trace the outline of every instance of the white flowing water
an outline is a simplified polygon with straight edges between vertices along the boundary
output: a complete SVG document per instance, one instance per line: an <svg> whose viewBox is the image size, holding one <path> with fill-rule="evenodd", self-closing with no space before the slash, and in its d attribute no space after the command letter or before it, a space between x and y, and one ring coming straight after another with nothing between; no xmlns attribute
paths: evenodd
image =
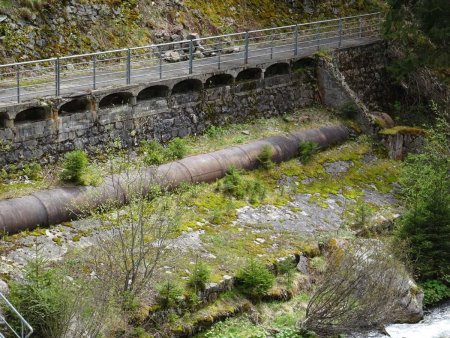
<svg viewBox="0 0 450 338"><path fill-rule="evenodd" d="M418 323L414 324L395 324L387 326L386 330L392 338L450 338L450 302L449 302L432 310L425 314L424 319ZM370 338L384 338L388 337L378 333L369 335Z"/></svg>

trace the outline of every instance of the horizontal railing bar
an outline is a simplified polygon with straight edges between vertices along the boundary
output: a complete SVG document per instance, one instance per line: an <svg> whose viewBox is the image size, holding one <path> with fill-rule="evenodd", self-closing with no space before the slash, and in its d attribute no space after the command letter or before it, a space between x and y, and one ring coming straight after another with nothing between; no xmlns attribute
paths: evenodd
<svg viewBox="0 0 450 338"><path fill-rule="evenodd" d="M248 34L279 30L297 27L302 27L312 25L318 25L318 24L334 22L344 20L348 20L354 18L361 18L380 15L380 12L374 12L376 13L371 13L325 20L318 21L285 26L279 27L267 28L258 30L254 30L248 31ZM135 47L118 49L98 52L75 55L66 56L60 57L59 60L73 59L73 58L93 56L106 54L111 53L124 52L128 50L135 50L149 48L154 48L177 44L188 43L192 40L180 40L182 41L171 42ZM58 58L51 58L47 59L28 61L0 65L0 68L18 65L23 65L41 62L49 62L57 60ZM237 36L245 34L245 32L241 32L239 33L234 33L222 35L213 36L209 37L201 37L197 39L193 39L192 41L197 42L203 41L207 39L214 39L230 37Z"/></svg>

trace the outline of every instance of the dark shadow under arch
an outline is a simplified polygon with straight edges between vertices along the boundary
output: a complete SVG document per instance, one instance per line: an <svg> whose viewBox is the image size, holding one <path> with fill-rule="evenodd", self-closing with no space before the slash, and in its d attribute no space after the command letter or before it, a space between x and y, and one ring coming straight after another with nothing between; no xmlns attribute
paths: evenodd
<svg viewBox="0 0 450 338"><path fill-rule="evenodd" d="M240 72L236 78L236 82L240 82L247 81L257 80L261 79L262 71L260 68L249 68Z"/></svg>
<svg viewBox="0 0 450 338"><path fill-rule="evenodd" d="M230 85L232 85L233 81L233 76L229 74L217 74L207 79L205 83L205 89L214 88Z"/></svg>
<svg viewBox="0 0 450 338"><path fill-rule="evenodd" d="M0 128L6 128L6 121L8 118L7 114L5 113L0 113Z"/></svg>
<svg viewBox="0 0 450 338"><path fill-rule="evenodd" d="M172 92L173 95L187 93L192 92L201 91L203 86L201 81L197 79L188 79L177 83L177 84L173 87Z"/></svg>
<svg viewBox="0 0 450 338"><path fill-rule="evenodd" d="M315 68L316 64L316 60L312 58L304 58L294 62L292 65L292 69L295 73L296 72L307 69Z"/></svg>
<svg viewBox="0 0 450 338"><path fill-rule="evenodd" d="M80 97L66 103L61 106L58 112L59 116L65 116L77 113L82 113L87 112L91 110L91 101L86 97Z"/></svg>
<svg viewBox="0 0 450 338"><path fill-rule="evenodd" d="M268 67L265 72L265 78L268 78L279 75L285 75L289 74L289 68L290 68L288 63L277 63Z"/></svg>
<svg viewBox="0 0 450 338"><path fill-rule="evenodd" d="M117 106L126 105L130 104L131 100L133 96L132 93L126 92L120 92L116 93L113 93L106 96L101 99L98 105L99 109L111 108Z"/></svg>
<svg viewBox="0 0 450 338"><path fill-rule="evenodd" d="M149 87L148 87L144 89L138 94L137 99L138 102L144 100L150 100L156 98L164 98L168 96L169 91L169 87L162 85L157 85Z"/></svg>
<svg viewBox="0 0 450 338"><path fill-rule="evenodd" d="M45 120L49 118L49 111L50 110L45 107L32 107L18 113L15 118L14 121L16 125L18 125L32 122L36 122Z"/></svg>

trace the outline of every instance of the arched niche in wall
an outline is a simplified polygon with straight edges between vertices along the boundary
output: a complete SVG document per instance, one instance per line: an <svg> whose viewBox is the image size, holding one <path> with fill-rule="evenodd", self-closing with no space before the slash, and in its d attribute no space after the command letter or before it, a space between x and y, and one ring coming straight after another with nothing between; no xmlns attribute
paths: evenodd
<svg viewBox="0 0 450 338"><path fill-rule="evenodd" d="M215 88L230 85L234 84L233 83L233 76L229 74L217 74L207 79L205 83L205 89Z"/></svg>
<svg viewBox="0 0 450 338"><path fill-rule="evenodd" d="M116 92L118 93L113 93L106 96L101 99L98 105L99 110L100 109L106 109L120 106L129 105L131 102L133 96L132 93L128 92Z"/></svg>
<svg viewBox="0 0 450 338"><path fill-rule="evenodd" d="M308 57L309 58L303 58L296 61L292 64L292 69L293 73L304 73L309 70L314 70L316 65L316 60Z"/></svg>
<svg viewBox="0 0 450 338"><path fill-rule="evenodd" d="M289 68L290 68L288 63L277 63L270 66L266 69L265 74L264 73L265 78L268 78L280 75L285 75L289 74Z"/></svg>
<svg viewBox="0 0 450 338"><path fill-rule="evenodd" d="M237 77L236 78L236 82L241 82L257 80L261 79L262 71L260 68L248 68L238 73Z"/></svg>
<svg viewBox="0 0 450 338"><path fill-rule="evenodd" d="M175 85L172 90L172 95L183 94L194 92L199 92L201 91L203 86L201 81L197 79L187 79L175 84Z"/></svg>
<svg viewBox="0 0 450 338"><path fill-rule="evenodd" d="M91 110L91 101L86 97L79 97L81 98L76 98L70 101L65 103L60 107L58 112L59 116L65 116L74 114L79 113L83 113L87 112Z"/></svg>
<svg viewBox="0 0 450 338"><path fill-rule="evenodd" d="M48 107L32 107L18 113L15 118L14 121L15 125L18 125L46 120L50 117L50 112Z"/></svg>
<svg viewBox="0 0 450 338"><path fill-rule="evenodd" d="M6 122L8 118L7 114L3 112L4 113L0 113L0 129L6 128L7 127Z"/></svg>
<svg viewBox="0 0 450 338"><path fill-rule="evenodd" d="M160 98L166 98L168 95L169 91L169 87L162 85L156 85L154 86L148 87L144 89L140 92L139 93L137 97L137 102L146 100L150 100Z"/></svg>

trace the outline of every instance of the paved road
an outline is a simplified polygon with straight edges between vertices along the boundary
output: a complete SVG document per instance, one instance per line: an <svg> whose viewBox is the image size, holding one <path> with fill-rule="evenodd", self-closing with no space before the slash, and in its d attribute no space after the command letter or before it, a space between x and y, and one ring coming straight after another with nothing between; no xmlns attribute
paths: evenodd
<svg viewBox="0 0 450 338"><path fill-rule="evenodd" d="M320 39L320 47L317 41L302 42L298 44L298 56L294 55L295 47L294 43L275 46L249 46L248 65L254 65L264 63L273 60L284 60L311 55L319 49L337 49L339 45L339 37ZM164 61L160 70L159 59L139 62L140 64L151 61L151 65L144 65L138 68L138 64L133 61L131 75L131 84L152 83L158 82L162 74L162 79L171 79L189 76L189 61L183 61L171 63ZM245 65L245 55L243 46L240 46L240 51L229 54L216 55L199 59L194 59L193 64L192 74L212 73L219 69L219 60L221 71ZM76 75L71 74L67 71L61 75L60 96L68 96L87 93L93 89L93 73L90 69ZM20 92L21 102L40 97L55 96L55 76L50 71L47 83L33 84L26 86L21 85ZM108 69L102 71L100 66L95 74L96 88L101 89L114 86L126 86L126 70ZM11 88L0 88L0 105L6 105L17 102L17 88L12 86ZM341 44L342 48L366 44L378 39L377 37L351 38L343 37ZM21 80L33 80L33 78L26 79Z"/></svg>

